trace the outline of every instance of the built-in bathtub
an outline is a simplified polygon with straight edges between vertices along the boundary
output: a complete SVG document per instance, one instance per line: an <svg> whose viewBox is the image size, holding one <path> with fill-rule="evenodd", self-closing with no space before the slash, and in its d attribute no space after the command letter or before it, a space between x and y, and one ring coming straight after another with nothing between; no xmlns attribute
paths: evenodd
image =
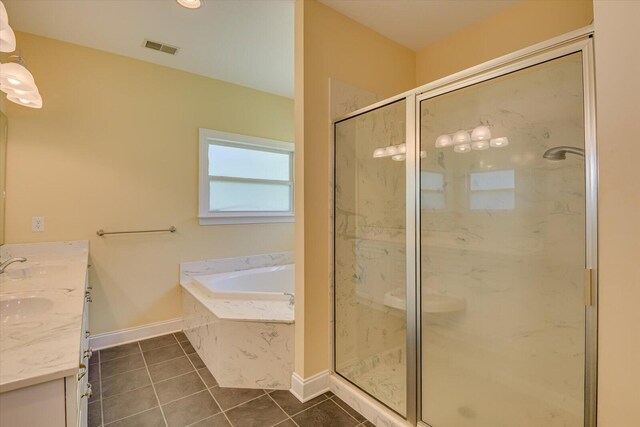
<svg viewBox="0 0 640 427"><path fill-rule="evenodd" d="M197 276L193 276L193 281L199 288L212 297L224 299L269 300L289 300L294 293L294 264L273 266L252 269Z"/></svg>
<svg viewBox="0 0 640 427"><path fill-rule="evenodd" d="M202 261L181 264L181 281L183 304L184 331L202 360L222 387L289 389L293 367L294 313L293 287L294 279L293 254L282 253L227 259Z"/></svg>

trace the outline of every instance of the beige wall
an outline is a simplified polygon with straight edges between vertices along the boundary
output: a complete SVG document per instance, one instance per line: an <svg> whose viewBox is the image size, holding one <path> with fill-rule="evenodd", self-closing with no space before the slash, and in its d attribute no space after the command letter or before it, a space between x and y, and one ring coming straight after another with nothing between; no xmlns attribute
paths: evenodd
<svg viewBox="0 0 640 427"><path fill-rule="evenodd" d="M296 0L296 39L297 45L296 72L297 90L303 84L302 111L296 116L297 147L296 164L297 172L296 279L296 372L304 378L329 368L329 303L328 299L330 256L329 240L330 206L330 141L329 79L334 78L386 97L415 87L415 53L314 0ZM298 91L297 103L302 96ZM299 58L301 46L303 58Z"/></svg>
<svg viewBox="0 0 640 427"><path fill-rule="evenodd" d="M434 43L417 52L416 65L417 86L424 84L512 52L590 24L593 17L592 0L526 0L502 12L453 34Z"/></svg>
<svg viewBox="0 0 640 427"><path fill-rule="evenodd" d="M36 79L44 100L44 109L34 110L7 103L9 122L6 243L90 239L92 266L90 276L95 295L91 313L93 334L181 317L178 277L178 262L292 250L294 243L293 224L201 226L197 224L197 152L199 127L289 141L293 141L293 100L220 81L34 35L18 33L18 43ZM123 230L167 227L174 224L179 232L172 234L96 237L96 229ZM35 215L45 216L46 232L31 233L31 217Z"/></svg>
<svg viewBox="0 0 640 427"><path fill-rule="evenodd" d="M636 138L628 136L638 134L640 79L640 56L638 48L639 39L636 27L637 19L640 15L640 1L595 1L594 6L597 114L597 130L599 157L599 281L599 393L598 418L600 427L639 426L640 420L640 312L637 305L640 300L640 267L637 260L640 250L640 199L639 172L640 146Z"/></svg>

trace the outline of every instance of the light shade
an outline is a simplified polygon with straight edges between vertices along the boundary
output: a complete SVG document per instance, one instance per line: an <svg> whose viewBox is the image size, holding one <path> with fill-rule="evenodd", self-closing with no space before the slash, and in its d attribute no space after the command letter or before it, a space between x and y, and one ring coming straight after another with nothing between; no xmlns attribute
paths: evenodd
<svg viewBox="0 0 640 427"><path fill-rule="evenodd" d="M456 144L464 144L469 143L471 139L469 133L466 131L461 130L461 131L456 132L453 136L453 143Z"/></svg>
<svg viewBox="0 0 640 427"><path fill-rule="evenodd" d="M437 148L441 148L449 146L453 144L453 140L452 139L449 135L445 134L438 136L435 142L435 147Z"/></svg>
<svg viewBox="0 0 640 427"><path fill-rule="evenodd" d="M392 156L392 160L397 161L402 161L406 159L406 155L404 154L399 154Z"/></svg>
<svg viewBox="0 0 640 427"><path fill-rule="evenodd" d="M454 151L458 153L465 153L471 151L471 147L470 144L466 143L464 144L458 144L454 146Z"/></svg>
<svg viewBox="0 0 640 427"><path fill-rule="evenodd" d="M0 64L0 85L8 88L29 91L37 91L33 76L25 67L20 64L13 62L10 63Z"/></svg>
<svg viewBox="0 0 640 427"><path fill-rule="evenodd" d="M0 31L0 52L12 52L16 50L16 38L14 33L11 27L8 24L0 26L1 30Z"/></svg>
<svg viewBox="0 0 640 427"><path fill-rule="evenodd" d="M34 101L40 99L40 95L38 91L26 91L12 88L0 85L0 91L12 96L25 100L30 100Z"/></svg>
<svg viewBox="0 0 640 427"><path fill-rule="evenodd" d="M501 137L497 138L491 139L490 144L491 147L504 147L508 145L509 143L508 138L506 137Z"/></svg>
<svg viewBox="0 0 640 427"><path fill-rule="evenodd" d="M8 19L8 15L5 7L2 2L1 0L0 2L0 28L4 28L8 26L9 24Z"/></svg>
<svg viewBox="0 0 640 427"><path fill-rule="evenodd" d="M471 135L471 140L474 141L482 141L491 139L491 133L490 129L486 126L479 126L475 128L474 128Z"/></svg>
<svg viewBox="0 0 640 427"><path fill-rule="evenodd" d="M202 1L200 0L177 0L178 3L182 6L186 8L192 9L196 9L202 6Z"/></svg>
<svg viewBox="0 0 640 427"><path fill-rule="evenodd" d="M379 147L381 148L376 148L373 153L373 157L376 158L386 157L385 156L385 148Z"/></svg>
<svg viewBox="0 0 640 427"><path fill-rule="evenodd" d="M20 105L31 108L35 108L37 109L42 108L43 102L42 104L42 99L38 93L37 98L32 100L32 99L23 98L12 94L7 94L7 100L11 101Z"/></svg>
<svg viewBox="0 0 640 427"><path fill-rule="evenodd" d="M473 141L471 144L471 149L474 150L484 150L489 148L489 142L485 140L481 140L479 141Z"/></svg>

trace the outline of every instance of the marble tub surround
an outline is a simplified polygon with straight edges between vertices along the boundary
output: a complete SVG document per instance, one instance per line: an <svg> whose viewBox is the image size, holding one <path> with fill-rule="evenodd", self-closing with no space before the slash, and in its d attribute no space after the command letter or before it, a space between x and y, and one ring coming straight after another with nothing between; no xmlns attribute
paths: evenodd
<svg viewBox="0 0 640 427"><path fill-rule="evenodd" d="M293 308L288 302L278 301L215 301L192 284L183 286L183 312L184 332L199 355L223 387L289 389L293 367L294 334L293 315ZM288 310L283 319L275 321L276 312L270 311L268 307L277 305ZM262 315L263 319L256 318L256 314ZM224 313L229 314L225 317L218 316ZM225 311L219 310L224 307Z"/></svg>
<svg viewBox="0 0 640 427"><path fill-rule="evenodd" d="M212 259L200 261L184 262L180 264L180 283L184 285L190 283L193 276L239 271L257 268L291 264L294 264L294 256L293 252L283 252L279 253L263 254L249 256L219 259Z"/></svg>
<svg viewBox="0 0 640 427"><path fill-rule="evenodd" d="M78 357L84 332L82 328L89 246L88 240L63 242L30 244L8 244L0 247L0 255L3 260L13 257L27 257L27 262L14 264L8 267L5 273L0 275L0 301L22 298L41 298L51 302L40 312L21 318L7 319L0 324L0 393L74 375L79 369Z"/></svg>

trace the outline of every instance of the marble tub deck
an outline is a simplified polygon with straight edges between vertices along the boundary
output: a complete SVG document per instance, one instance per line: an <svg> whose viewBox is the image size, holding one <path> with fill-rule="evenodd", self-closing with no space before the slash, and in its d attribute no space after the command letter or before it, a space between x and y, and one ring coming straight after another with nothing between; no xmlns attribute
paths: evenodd
<svg viewBox="0 0 640 427"><path fill-rule="evenodd" d="M199 357L184 333L176 333L110 348L95 352L90 361L89 379L93 386L94 393L89 404L89 427L143 427L158 426L181 427L185 426L238 427L355 427L359 426L374 427L371 423L330 391L306 403L301 403L288 391L282 390L229 388L221 387Z"/></svg>

